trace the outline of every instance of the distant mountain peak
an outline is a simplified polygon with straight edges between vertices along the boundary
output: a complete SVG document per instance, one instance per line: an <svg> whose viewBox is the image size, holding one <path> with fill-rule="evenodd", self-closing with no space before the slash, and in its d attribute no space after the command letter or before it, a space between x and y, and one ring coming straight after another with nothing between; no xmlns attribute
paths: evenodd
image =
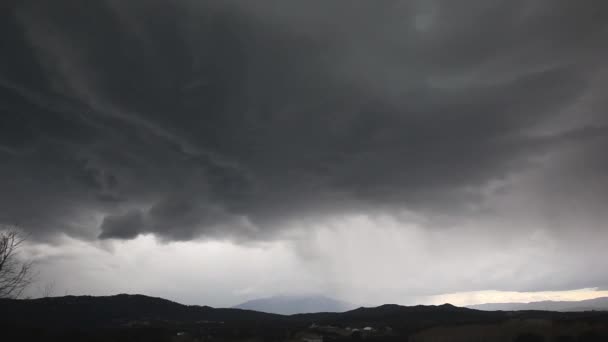
<svg viewBox="0 0 608 342"><path fill-rule="evenodd" d="M343 312L353 309L355 305L321 295L279 295L275 296L250 300L235 306L233 308L252 310L263 312L281 314L287 315L303 313L324 312Z"/></svg>

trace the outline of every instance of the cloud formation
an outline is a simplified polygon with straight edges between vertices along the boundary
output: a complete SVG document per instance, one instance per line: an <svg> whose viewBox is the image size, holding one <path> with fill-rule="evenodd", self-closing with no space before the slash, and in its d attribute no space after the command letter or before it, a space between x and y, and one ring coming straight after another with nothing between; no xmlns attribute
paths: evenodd
<svg viewBox="0 0 608 342"><path fill-rule="evenodd" d="M608 199L608 166L603 156L608 146L608 120L606 116L608 5L603 1L434 1L310 1L287 4L281 1L89 1L10 1L0 15L0 223L18 223L38 241L49 241L62 234L87 241L133 239L150 233L165 241L228 240L243 243L288 239L296 234L294 250L311 263L323 253L301 234L316 234L312 228L349 217L392 218L431 234L458 231L475 241L475 235L494 234L503 238L548 234L545 241L571 241L576 252L591 240L606 237L604 204ZM577 280L574 274L547 286L554 290L608 285L604 275ZM508 285L508 289L534 289L540 282ZM490 239L487 253L501 244L498 239ZM487 289L495 283L485 281L478 289ZM579 258L580 263L604 255ZM461 285L440 290L463 290Z"/></svg>
<svg viewBox="0 0 608 342"><path fill-rule="evenodd" d="M303 1L104 0L83 2L22 0L4 2L0 17L0 223L17 223L32 236L32 256L44 261L43 275L78 293L145 292L203 304L226 305L291 289L324 293L359 303L417 303L440 294L479 291L557 291L608 286L604 269L608 194L608 121L605 91L608 87L608 4L604 1L537 0ZM166 276L181 280L185 287L166 291ZM201 299L200 288L206 285L209 296ZM259 280L260 273L273 275Z"/></svg>
<svg viewBox="0 0 608 342"><path fill-rule="evenodd" d="M568 2L468 1L456 4L447 1L332 4L313 2L286 5L276 1L246 2L97 2L93 4L25 2L6 11L4 24L2 85L3 107L3 220L15 221L32 230L65 231L73 235L128 239L149 231L170 239L190 239L197 236L246 235L250 238L267 238L290 220L368 210L412 210L435 215L467 215L466 207L479 203L486 185L526 168L536 158L566 150L601 150L606 144L606 121L597 114L605 70L606 6L601 2L579 5ZM578 106L583 100L590 102L588 108Z"/></svg>

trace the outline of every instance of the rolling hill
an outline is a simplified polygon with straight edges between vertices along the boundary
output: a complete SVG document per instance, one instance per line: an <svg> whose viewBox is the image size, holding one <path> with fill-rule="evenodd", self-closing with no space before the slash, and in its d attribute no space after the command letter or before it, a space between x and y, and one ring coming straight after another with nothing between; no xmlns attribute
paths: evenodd
<svg viewBox="0 0 608 342"><path fill-rule="evenodd" d="M608 297L599 298L579 301L542 301L526 303L491 303L468 306L468 308L487 311L511 311L534 310L568 312L595 311L608 311Z"/></svg>
<svg viewBox="0 0 608 342"><path fill-rule="evenodd" d="M608 318L608 312L573 312L525 311L512 312L496 311L483 311L446 304L434 306L404 306L389 304L376 307L363 307L343 312L324 312L284 315L261 312L237 308L214 308L207 306L189 306L163 299L137 295L120 295L100 297L84 296L71 296L22 300L0 299L0 330L11 340L35 341L46 340L79 341L173 341L176 334L186 331L197 336L212 336L220 340L249 341L281 341L312 329L313 322L317 333L327 334L329 338L338 338L335 331L345 332L350 327L355 328L372 327L384 335L376 336L377 341L395 341L435 328L440 332L431 332L442 336L458 327L471 327L473 335L477 329L493 329L500 335L515 323L518 333L539 322L548 322L548 331L552 329L551 322L564 327L573 326L588 327L597 325L600 332Z"/></svg>

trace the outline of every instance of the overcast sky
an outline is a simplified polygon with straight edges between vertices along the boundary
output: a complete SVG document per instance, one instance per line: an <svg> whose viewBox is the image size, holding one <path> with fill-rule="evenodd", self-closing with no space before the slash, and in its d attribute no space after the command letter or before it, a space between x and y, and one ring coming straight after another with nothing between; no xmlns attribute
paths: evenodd
<svg viewBox="0 0 608 342"><path fill-rule="evenodd" d="M452 302L460 305L491 301L588 298L607 294L608 226L608 96L608 3L603 0L477 0L363 1L111 0L79 1L8 0L0 6L0 224L17 224L31 237L23 255L35 259L40 275L30 294L36 297L36 287L53 282L56 294L144 293L194 304L226 306L257 297L281 294L323 294L359 304Z"/></svg>

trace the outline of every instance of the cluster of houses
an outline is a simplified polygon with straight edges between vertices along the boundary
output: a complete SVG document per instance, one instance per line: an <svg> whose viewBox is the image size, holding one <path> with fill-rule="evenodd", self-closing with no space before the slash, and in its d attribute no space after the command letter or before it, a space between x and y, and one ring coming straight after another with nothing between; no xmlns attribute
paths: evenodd
<svg viewBox="0 0 608 342"><path fill-rule="evenodd" d="M318 325L313 322L306 331L303 331L296 334L294 340L302 342L326 342L332 340L348 337L359 337L363 339L375 336L383 336L392 334L392 328L388 327L384 327L380 329L372 326L352 327L342 327L327 325Z"/></svg>

